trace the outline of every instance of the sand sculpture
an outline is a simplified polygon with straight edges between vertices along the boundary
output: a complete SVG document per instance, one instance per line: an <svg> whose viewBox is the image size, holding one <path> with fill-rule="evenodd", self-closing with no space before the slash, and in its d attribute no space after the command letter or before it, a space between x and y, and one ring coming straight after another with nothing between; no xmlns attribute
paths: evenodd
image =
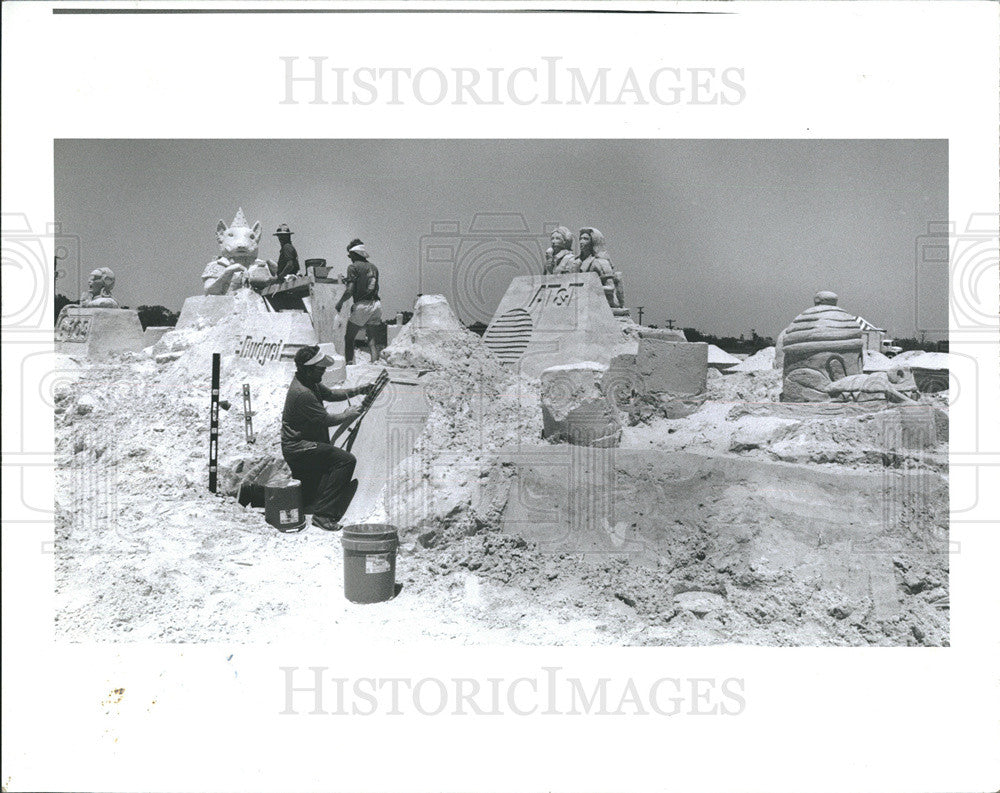
<svg viewBox="0 0 1000 793"><path fill-rule="evenodd" d="M622 423L604 381L609 366L596 362L589 361L551 367L542 371L540 398L543 416L543 437L552 441L562 441L581 446L610 447L618 446L621 439Z"/></svg>
<svg viewBox="0 0 1000 793"><path fill-rule="evenodd" d="M782 401L799 402L819 402L828 400L827 386L850 375L862 374L862 358L863 342L861 329L853 316L837 306L838 297L834 292L821 291L814 297L814 305L799 315L783 333L783 380Z"/></svg>
<svg viewBox="0 0 1000 793"><path fill-rule="evenodd" d="M614 308L624 308L624 297L621 273L614 270L606 248L604 236L600 231L592 227L585 227L580 229L579 236L580 254L574 262L574 271L583 272L593 271L597 274L602 284L609 306Z"/></svg>
<svg viewBox="0 0 1000 793"><path fill-rule="evenodd" d="M574 238L572 233L566 226L559 226L552 233L550 238L551 246L546 252L545 274L562 274L574 272L574 257L572 251Z"/></svg>
<svg viewBox="0 0 1000 793"><path fill-rule="evenodd" d="M115 283L115 275L110 268L105 267L96 269L90 273L88 288L81 296L79 303L80 307L105 308L118 308L120 304L110 295Z"/></svg>
<svg viewBox="0 0 1000 793"><path fill-rule="evenodd" d="M262 226L258 220L251 228L247 223L242 208L239 208L233 221L228 227L223 220L219 220L216 231L217 240L220 248L220 255L206 265L201 276L204 284L204 295L224 295L245 286L255 286L259 288L272 282L274 274L268 262L257 258Z"/></svg>
<svg viewBox="0 0 1000 793"><path fill-rule="evenodd" d="M866 374L854 374L838 379L826 387L826 393L834 399L845 401L864 401L884 399L888 402L900 404L916 404L910 396L916 394L917 390L911 374L901 366L893 369Z"/></svg>

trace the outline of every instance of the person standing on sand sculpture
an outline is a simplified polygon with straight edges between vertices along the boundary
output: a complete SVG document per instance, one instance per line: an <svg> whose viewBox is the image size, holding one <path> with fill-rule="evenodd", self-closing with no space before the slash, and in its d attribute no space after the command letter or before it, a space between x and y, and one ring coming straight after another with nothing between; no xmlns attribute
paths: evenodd
<svg viewBox="0 0 1000 793"><path fill-rule="evenodd" d="M591 227L584 227L579 231L580 252L578 257L574 260L575 271L584 272L594 271L601 281L609 306L613 308L624 308L624 298L621 282L621 274L615 272L606 249L604 235L598 230Z"/></svg>
<svg viewBox="0 0 1000 793"><path fill-rule="evenodd" d="M105 267L96 269L90 273L87 291L82 294L79 303L80 307L107 308L116 308L120 306L110 293L115 283L115 275L110 268Z"/></svg>
<svg viewBox="0 0 1000 793"><path fill-rule="evenodd" d="M566 227L560 226L553 231L550 238L551 246L546 252L545 274L562 274L575 272L575 260L572 253L573 239L572 232Z"/></svg>
<svg viewBox="0 0 1000 793"><path fill-rule="evenodd" d="M339 522L349 506L359 482L352 478L357 463L354 455L331 444L329 440L329 428L354 421L361 412L351 407L341 413L329 414L323 402L343 401L368 391L370 386L331 390L322 384L323 371L335 362L317 346L311 345L298 350L295 355L296 373L288 389L282 416L281 442L282 454L294 476L302 484L303 513L315 515L312 522L323 530L334 531L341 529Z"/></svg>
<svg viewBox="0 0 1000 793"><path fill-rule="evenodd" d="M279 257L276 264L277 278L279 282L299 273L299 264L297 252L291 241L292 232L287 224L282 223L277 229L273 236L277 236L280 247Z"/></svg>
<svg viewBox="0 0 1000 793"><path fill-rule="evenodd" d="M344 351L345 363L354 364L354 343L359 329L365 327L372 363L377 363L381 352L380 344L384 328L381 315L381 305L379 297L379 273L377 267L371 262L364 244L360 239L355 238L347 246L348 257L352 260L347 272L345 291L336 305L336 312L340 311L344 303L349 299L353 301L350 316L346 324Z"/></svg>

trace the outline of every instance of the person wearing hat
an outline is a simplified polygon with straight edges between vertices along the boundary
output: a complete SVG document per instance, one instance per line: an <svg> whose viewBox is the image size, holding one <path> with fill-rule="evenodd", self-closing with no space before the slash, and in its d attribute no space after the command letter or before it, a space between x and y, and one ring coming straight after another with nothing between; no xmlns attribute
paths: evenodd
<svg viewBox="0 0 1000 793"><path fill-rule="evenodd" d="M299 274L299 264L296 250L291 241L292 232L287 224L282 223L277 229L273 236L277 236L280 247L279 257L277 263L277 278L279 283L289 276Z"/></svg>
<svg viewBox="0 0 1000 793"><path fill-rule="evenodd" d="M340 311L343 305L349 297L353 301L350 316L346 324L344 353L346 363L350 364L354 363L354 344L358 331L364 326L368 338L369 350L372 362L377 362L384 342L382 338L384 331L381 314L381 305L379 297L379 273L377 268L371 261L364 243L356 238L347 245L348 256L351 261L347 271L345 291L336 305L336 311Z"/></svg>
<svg viewBox="0 0 1000 793"><path fill-rule="evenodd" d="M322 384L323 371L334 363L333 359L323 353L317 345L311 345L298 350L295 356L296 373L288 389L282 416L281 444L282 454L294 476L302 485L303 512L314 514L313 523L325 530L334 531L340 529L339 521L346 511L357 488L358 480L352 479L356 463L355 455L331 445L328 428L353 421L361 414L352 406L340 413L328 413L323 403L341 401L366 392L371 386L331 390Z"/></svg>

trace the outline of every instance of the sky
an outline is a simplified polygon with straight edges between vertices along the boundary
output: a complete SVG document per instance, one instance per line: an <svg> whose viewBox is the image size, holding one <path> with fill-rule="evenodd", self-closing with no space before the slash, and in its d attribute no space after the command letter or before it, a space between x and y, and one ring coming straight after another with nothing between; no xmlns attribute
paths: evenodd
<svg viewBox="0 0 1000 793"><path fill-rule="evenodd" d="M464 322L488 321L513 276L540 271L550 228L592 226L603 232L614 267L623 273L627 306L642 307L644 324L687 326L714 334L775 336L824 289L838 293L841 306L900 337L947 326L947 274L923 274L917 290L914 252L929 223L948 219L946 140L346 140L57 140L55 146L55 214L63 235L76 235L80 261L67 261L57 289L76 299L89 271L108 265L116 274L115 298L129 306L161 304L178 311L186 297L201 293L201 269L219 252L214 232L220 219L229 224L241 206L249 223L262 223L261 258L278 259L278 244L272 233L281 222L291 226L300 260L317 257L346 272L346 243L361 237L380 270L383 315L411 309L418 293L444 293Z"/></svg>

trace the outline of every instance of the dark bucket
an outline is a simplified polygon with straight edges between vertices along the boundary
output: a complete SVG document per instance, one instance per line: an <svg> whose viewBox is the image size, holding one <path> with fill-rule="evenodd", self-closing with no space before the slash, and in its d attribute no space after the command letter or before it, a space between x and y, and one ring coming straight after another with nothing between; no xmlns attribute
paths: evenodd
<svg viewBox="0 0 1000 793"><path fill-rule="evenodd" d="M357 524L344 527L341 541L344 555L344 589L346 598L353 603L376 603L391 599L395 593L395 572L398 535L396 527L385 524Z"/></svg>
<svg viewBox="0 0 1000 793"><path fill-rule="evenodd" d="M305 526L305 517L302 510L300 483L296 480L279 484L267 484L264 489L265 521L281 532L287 533L300 532Z"/></svg>

